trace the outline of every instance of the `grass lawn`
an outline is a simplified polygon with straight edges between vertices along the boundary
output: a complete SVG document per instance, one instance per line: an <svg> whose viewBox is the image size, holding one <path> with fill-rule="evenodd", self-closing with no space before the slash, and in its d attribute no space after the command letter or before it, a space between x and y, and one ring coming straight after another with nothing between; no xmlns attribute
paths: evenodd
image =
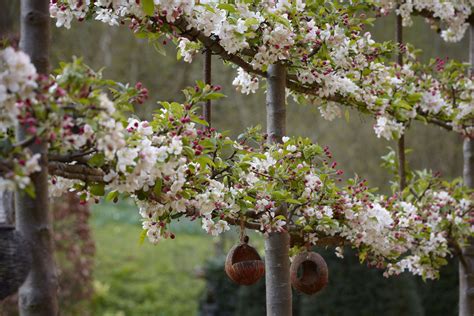
<svg viewBox="0 0 474 316"><path fill-rule="evenodd" d="M142 244L138 243L141 230L136 209L131 204L102 204L94 207L92 225L96 246L95 289L96 293L92 303L92 315L138 315L142 316L151 315L193 315L197 313L198 301L204 287L204 281L195 276L195 269L203 265L208 258L214 255L213 238L204 234L200 229L199 223L183 223L175 226L173 230L176 234L176 239L164 241L157 245L152 245L146 241Z"/></svg>

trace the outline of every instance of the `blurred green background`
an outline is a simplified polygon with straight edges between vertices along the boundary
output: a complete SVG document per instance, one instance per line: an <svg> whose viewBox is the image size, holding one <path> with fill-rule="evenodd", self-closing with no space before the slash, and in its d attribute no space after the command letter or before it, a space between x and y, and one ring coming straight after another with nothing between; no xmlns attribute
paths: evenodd
<svg viewBox="0 0 474 316"><path fill-rule="evenodd" d="M126 203L93 205L90 223L96 248L93 284L94 295L77 309L73 303L63 307L63 315L197 315L200 310L202 315L262 315L264 308L263 283L247 288L238 288L223 276L222 256L238 239L234 231L221 240L211 238L201 231L199 223L185 222L176 224L173 230L178 238L153 246L147 243L139 245L140 225L135 205ZM74 56L80 56L95 69L104 68L105 77L133 84L140 80L150 91L150 100L136 110L142 118L149 117L158 100L182 100L180 90L202 78L202 58L198 55L195 63L189 64L177 60L174 47L167 47L167 56L159 55L146 40L137 39L126 27L110 27L94 22L73 23L72 30L58 29L53 25L51 59L53 67L57 67L59 61L68 61ZM323 293L311 298L295 295L295 315L455 315L457 311L457 262L452 262L442 275L441 281L424 283L417 278L406 276L388 280L382 278L379 272L359 265L354 257L348 254L344 260L334 258L332 251L321 250L327 259L330 271L330 283ZM380 159L395 143L376 138L372 128L374 122L371 118L351 111L349 123L342 118L332 122L325 121L320 117L318 109L310 106L298 106L289 101L287 126L289 135L303 135L331 148L335 157L347 177L357 173L383 192L388 192L390 176L380 167ZM449 180L462 174L462 139L455 134L421 124L414 124L407 135L407 146L415 150L407 157L411 167L438 170ZM230 65L224 65L216 55L213 59L213 83L222 85L227 98L213 104L213 126L221 130L229 130L233 136L241 133L246 127L258 124L265 126L264 90L249 96L238 94L231 85L235 72ZM445 57L468 60L467 37L460 43L447 45L420 19L416 19L414 27L406 30L406 40L423 49L422 59ZM18 34L18 1L0 0L0 29L10 29L9 34ZM377 40L392 40L395 32L393 15L379 20L371 30ZM262 240L253 236L252 241L261 249Z"/></svg>

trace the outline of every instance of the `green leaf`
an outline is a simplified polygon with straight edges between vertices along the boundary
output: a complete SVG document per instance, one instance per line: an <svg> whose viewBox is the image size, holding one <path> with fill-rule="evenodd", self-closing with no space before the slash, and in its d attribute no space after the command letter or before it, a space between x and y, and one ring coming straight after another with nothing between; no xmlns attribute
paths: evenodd
<svg viewBox="0 0 474 316"><path fill-rule="evenodd" d="M236 8L232 5L230 4L222 3L217 6L218 8L226 11L230 13L237 13L237 12Z"/></svg>
<svg viewBox="0 0 474 316"><path fill-rule="evenodd" d="M136 196L138 200L142 201L146 199L147 199L148 195L147 197L147 193L146 193L142 190L138 190L140 191L136 192Z"/></svg>
<svg viewBox="0 0 474 316"><path fill-rule="evenodd" d="M284 191L275 191L271 193L272 199L273 199L277 201L281 201L286 200L287 196L288 196L288 192Z"/></svg>
<svg viewBox="0 0 474 316"><path fill-rule="evenodd" d="M183 146L183 150L186 156L190 157L194 157L194 151L191 147L187 146Z"/></svg>
<svg viewBox="0 0 474 316"><path fill-rule="evenodd" d="M141 233L140 232L139 241L139 245L142 245L143 244L145 239L147 235L147 231L148 231L147 229L143 229Z"/></svg>
<svg viewBox="0 0 474 316"><path fill-rule="evenodd" d="M411 110L411 106L405 101L403 100L399 100L395 102L395 105L400 108L406 109L407 110Z"/></svg>
<svg viewBox="0 0 474 316"><path fill-rule="evenodd" d="M34 199L36 197L34 185L31 184L27 186L23 189L26 194L30 197Z"/></svg>
<svg viewBox="0 0 474 316"><path fill-rule="evenodd" d="M148 33L141 31L134 33L136 35L134 36L140 39L143 39L148 37Z"/></svg>
<svg viewBox="0 0 474 316"><path fill-rule="evenodd" d="M367 20L366 18L364 22L363 20L363 23L369 25L373 26L374 22L376 19L374 18L367 18Z"/></svg>
<svg viewBox="0 0 474 316"><path fill-rule="evenodd" d="M245 21L245 26L249 27L250 26L254 25L259 24L259 20L255 18L247 18Z"/></svg>
<svg viewBox="0 0 474 316"><path fill-rule="evenodd" d="M204 97L206 98L203 99L208 100L215 100L220 99L226 97L224 94L220 93L211 93Z"/></svg>
<svg viewBox="0 0 474 316"><path fill-rule="evenodd" d="M199 156L196 161L200 164L202 169L205 169L207 165L209 165L213 167L215 167L215 165L213 161L206 155L201 155L203 156Z"/></svg>
<svg viewBox="0 0 474 316"><path fill-rule="evenodd" d="M206 84L201 80L197 80L196 83L198 87L202 90L206 87Z"/></svg>
<svg viewBox="0 0 474 316"><path fill-rule="evenodd" d="M407 96L407 100L410 104L414 104L419 102L422 98L422 94L418 93L415 93L411 94Z"/></svg>
<svg viewBox="0 0 474 316"><path fill-rule="evenodd" d="M153 16L154 14L154 1L152 0L142 0L142 8L145 14L149 16Z"/></svg>
<svg viewBox="0 0 474 316"><path fill-rule="evenodd" d="M164 56L166 56L166 52L164 48L161 44L160 42L153 42L153 48L160 54Z"/></svg>
<svg viewBox="0 0 474 316"><path fill-rule="evenodd" d="M160 178L159 177L155 183L153 190L156 196L159 197L161 195L162 189L162 179Z"/></svg>
<svg viewBox="0 0 474 316"><path fill-rule="evenodd" d="M88 161L88 165L92 167L102 167L105 161L105 155L102 153L95 153Z"/></svg>
<svg viewBox="0 0 474 316"><path fill-rule="evenodd" d="M277 220L285 220L286 222L286 217L283 215L278 215L274 218Z"/></svg>
<svg viewBox="0 0 474 316"><path fill-rule="evenodd" d="M191 116L191 121L198 124L206 126L209 126L208 122L199 118L200 117L195 116Z"/></svg>
<svg viewBox="0 0 474 316"><path fill-rule="evenodd" d="M118 199L119 194L118 191L112 191L110 192L106 195L106 196L105 200L109 202L112 201L114 201L117 197Z"/></svg>
<svg viewBox="0 0 474 316"><path fill-rule="evenodd" d="M90 193L96 196L104 196L105 194L105 184L103 183L94 183L89 186L90 190Z"/></svg>
<svg viewBox="0 0 474 316"><path fill-rule="evenodd" d="M270 13L269 12L269 17L271 17L274 21L284 25L289 28L291 27L291 25L289 21L281 16L276 14ZM261 69L264 71L267 71L265 70Z"/></svg>
<svg viewBox="0 0 474 316"><path fill-rule="evenodd" d="M289 198L285 200L287 203L294 204L299 204L301 203L297 200L292 198Z"/></svg>

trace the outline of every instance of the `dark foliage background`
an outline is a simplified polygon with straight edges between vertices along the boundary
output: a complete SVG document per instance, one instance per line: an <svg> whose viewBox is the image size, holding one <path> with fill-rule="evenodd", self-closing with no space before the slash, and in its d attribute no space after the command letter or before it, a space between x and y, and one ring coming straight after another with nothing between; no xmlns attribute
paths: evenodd
<svg viewBox="0 0 474 316"><path fill-rule="evenodd" d="M341 260L335 256L333 251L325 249L314 249L324 257L329 267L329 283L325 289L313 296L305 295L293 290L294 316L325 315L359 316L374 315L386 315L390 316L407 315L457 315L457 262L451 261L448 267L442 271L441 281L431 281L425 282L408 274L388 279L383 277L381 271L367 268L359 263L355 252L345 248L345 258ZM228 279L223 268L225 257L219 257L208 262L205 269L204 277L207 283L206 291L201 299L199 315L204 316L210 316L265 315L265 284L263 279L253 286L239 286Z"/></svg>

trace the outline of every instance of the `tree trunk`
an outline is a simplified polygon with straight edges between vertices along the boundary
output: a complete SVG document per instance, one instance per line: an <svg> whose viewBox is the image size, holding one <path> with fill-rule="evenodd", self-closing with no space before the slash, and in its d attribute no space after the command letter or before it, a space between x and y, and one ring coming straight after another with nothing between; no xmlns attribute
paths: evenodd
<svg viewBox="0 0 474 316"><path fill-rule="evenodd" d="M474 275L473 271L474 263L474 240L471 239L470 244L462 250L467 264L467 268L460 263L459 266L459 316L472 316L474 313ZM474 188L474 141L467 138L464 140L463 149L464 163L463 174L465 185ZM470 24L470 51L471 75L473 74L474 64L474 24Z"/></svg>
<svg viewBox="0 0 474 316"><path fill-rule="evenodd" d="M290 238L286 231L281 233L270 233L265 239L265 257L266 279L266 304L268 316L292 316L292 296L289 272L289 244ZM269 143L280 142L286 131L286 70L284 66L280 64L276 64L269 67L267 79L267 127L268 139ZM284 205L279 211L279 214L287 215Z"/></svg>
<svg viewBox="0 0 474 316"><path fill-rule="evenodd" d="M15 13L17 13L17 2L8 0L0 0L0 8L2 8L0 11L0 41L9 40L15 36L13 36L15 19L16 19ZM0 194L0 223L14 224L14 202L13 193L10 191L2 191Z"/></svg>
<svg viewBox="0 0 474 316"><path fill-rule="evenodd" d="M47 161L47 145L43 142L29 146L33 153L40 153L42 171L33 175L32 179L35 189L36 197L32 198L19 191L16 196L16 222L17 228L29 242L32 248L32 269L27 279L19 291L19 311L22 316L38 315L53 316L58 315L57 288L57 279L53 253L52 224L52 215L49 209ZM49 0L21 0L21 28L20 49L29 55L38 72L47 75L49 66L50 23L49 14ZM19 127L16 132L18 141L24 140L27 136L25 130Z"/></svg>

